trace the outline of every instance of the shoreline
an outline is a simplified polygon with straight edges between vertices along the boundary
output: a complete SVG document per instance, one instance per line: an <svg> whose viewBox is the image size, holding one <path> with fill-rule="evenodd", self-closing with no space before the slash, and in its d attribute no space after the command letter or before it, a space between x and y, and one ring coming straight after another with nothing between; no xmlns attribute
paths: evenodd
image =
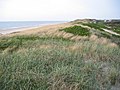
<svg viewBox="0 0 120 90"><path fill-rule="evenodd" d="M0 33L0 35L5 35L14 33L18 33L23 31L35 29L48 26L52 25L56 25L68 23L69 22L65 22L61 23L55 23L47 24L43 24L36 26L24 27L20 27L16 28L18 27L9 29L4 29L2 30L1 28Z"/></svg>
<svg viewBox="0 0 120 90"><path fill-rule="evenodd" d="M28 30L31 29L35 29L43 26L34 26L36 27L32 26L34 27L24 27L18 28L14 29L16 28L13 29L1 30L0 34L4 35L8 34L15 33L22 31Z"/></svg>
<svg viewBox="0 0 120 90"><path fill-rule="evenodd" d="M49 34L54 33L59 31L59 29L68 27L72 26L72 23L68 22L64 22L62 23L50 24L38 26L32 27L23 28L10 30L11 31L6 31L2 32L2 35L1 33L0 37L7 37L5 36L9 37L10 36L11 37L12 36L27 35L42 35L47 34L45 35Z"/></svg>

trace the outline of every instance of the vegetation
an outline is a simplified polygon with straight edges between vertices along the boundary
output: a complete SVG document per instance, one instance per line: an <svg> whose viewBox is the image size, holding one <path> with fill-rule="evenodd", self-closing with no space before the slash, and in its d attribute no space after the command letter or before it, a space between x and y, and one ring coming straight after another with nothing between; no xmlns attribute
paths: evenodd
<svg viewBox="0 0 120 90"><path fill-rule="evenodd" d="M116 37L120 39L120 36L112 34L113 37Z"/></svg>
<svg viewBox="0 0 120 90"><path fill-rule="evenodd" d="M101 32L102 35L100 36L110 39L111 36L108 34Z"/></svg>
<svg viewBox="0 0 120 90"><path fill-rule="evenodd" d="M68 33L71 33L75 35L85 36L89 36L90 34L89 30L87 30L87 29L80 26L72 26L74 27L70 27L62 29L59 31L64 31Z"/></svg>
<svg viewBox="0 0 120 90"><path fill-rule="evenodd" d="M116 28L114 29L113 30L113 31L120 34L120 28Z"/></svg>
<svg viewBox="0 0 120 90"><path fill-rule="evenodd" d="M111 86L114 85L119 82L120 74L120 59L119 61L120 55L120 48L118 47L109 47L108 45L104 45L96 42L90 41L84 41L82 40L78 42L75 42L61 38L54 37L54 38L49 37L29 36L14 36L16 37L12 37L0 38L0 90L71 90L110 90ZM77 29L74 30L78 30L79 27L75 26Z"/></svg>
<svg viewBox="0 0 120 90"><path fill-rule="evenodd" d="M82 24L90 27L95 29L103 31L103 28L107 28L104 23L82 23Z"/></svg>
<svg viewBox="0 0 120 90"><path fill-rule="evenodd" d="M119 45L120 47L120 36L108 33L103 30L103 28L106 29L111 30L117 33L119 33L120 29L119 27L120 25L118 24L108 24L103 22L100 22L96 23L77 23L80 24L91 27L92 28L96 29L97 30L92 30L91 28L92 33L98 36L98 37L102 37L110 39L111 41Z"/></svg>
<svg viewBox="0 0 120 90"><path fill-rule="evenodd" d="M90 27L93 28L103 31L103 28L114 31L115 32L120 34L120 25L118 24L108 24L100 22L101 23L82 23L82 24Z"/></svg>
<svg viewBox="0 0 120 90"><path fill-rule="evenodd" d="M110 27L110 31L111 30L115 32L120 34L120 25L118 24L116 24L112 23L114 24L111 23L106 25Z"/></svg>
<svg viewBox="0 0 120 90"><path fill-rule="evenodd" d="M120 34L120 25L118 24L113 24L99 23L82 23L82 24L90 27L93 28L103 31L103 28L114 31L115 32Z"/></svg>

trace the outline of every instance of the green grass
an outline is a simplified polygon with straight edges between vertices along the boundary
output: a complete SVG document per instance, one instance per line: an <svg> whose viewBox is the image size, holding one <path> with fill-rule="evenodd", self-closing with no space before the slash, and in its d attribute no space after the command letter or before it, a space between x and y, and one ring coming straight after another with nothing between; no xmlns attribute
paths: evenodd
<svg viewBox="0 0 120 90"><path fill-rule="evenodd" d="M101 32L101 36L106 38L110 39L111 36L108 34Z"/></svg>
<svg viewBox="0 0 120 90"><path fill-rule="evenodd" d="M120 26L118 27L112 27L111 30L119 34L120 34Z"/></svg>
<svg viewBox="0 0 120 90"><path fill-rule="evenodd" d="M106 90L110 90L111 86L117 83L119 79L118 80L120 73L118 72L120 69L120 48L116 47L108 47L107 45L103 45L95 42L89 41L84 41L74 42L69 40L65 40L61 38L53 38L33 36L18 36L20 37L2 38L0 40L0 45L3 47L5 44L5 48L1 50L0 55L0 90L71 90L102 90L103 88ZM19 46L16 50L11 53L7 52L7 48L11 48L12 45ZM44 45L48 45L52 47L46 48L41 48L39 47ZM76 46L77 49L75 50L68 48L73 46ZM109 70L105 71L107 67L108 69Z"/></svg>
<svg viewBox="0 0 120 90"><path fill-rule="evenodd" d="M110 31L111 30L119 34L120 34L120 24L116 24L112 23L114 24L110 23L112 24L108 24L106 25L110 27Z"/></svg>
<svg viewBox="0 0 120 90"><path fill-rule="evenodd" d="M114 24L109 24L111 25L101 22L99 23L80 23L86 26L88 26L92 28L96 29L96 33L95 30L90 30L94 32L92 33L95 33L98 37L102 37L110 39L111 41L115 43L119 46L120 46L120 36L116 35L113 35L108 33L103 30L103 28L114 31L115 32L119 33L120 28L119 30L120 25L116 24L118 25Z"/></svg>
<svg viewBox="0 0 120 90"><path fill-rule="evenodd" d="M0 39L0 50L4 50L9 47L15 47L19 48L20 47L26 42L28 43L29 41L33 41L40 40L38 41L50 40L48 39L52 40L56 40L61 41L59 40L66 41L66 42L71 40L67 39L60 37L61 38L55 37L49 37L45 36L47 37L32 36L14 36L16 37L4 38Z"/></svg>
<svg viewBox="0 0 120 90"><path fill-rule="evenodd" d="M82 23L82 24L90 27L98 30L105 31L101 28L107 28L104 23Z"/></svg>
<svg viewBox="0 0 120 90"><path fill-rule="evenodd" d="M112 34L112 36L120 39L120 36Z"/></svg>
<svg viewBox="0 0 120 90"><path fill-rule="evenodd" d="M120 34L120 28L117 28L113 30L115 32Z"/></svg>
<svg viewBox="0 0 120 90"><path fill-rule="evenodd" d="M89 30L87 30L87 29L80 26L72 26L74 27L70 27L62 29L59 31L64 31L68 33L71 33L75 35L85 36L89 36L90 34Z"/></svg>

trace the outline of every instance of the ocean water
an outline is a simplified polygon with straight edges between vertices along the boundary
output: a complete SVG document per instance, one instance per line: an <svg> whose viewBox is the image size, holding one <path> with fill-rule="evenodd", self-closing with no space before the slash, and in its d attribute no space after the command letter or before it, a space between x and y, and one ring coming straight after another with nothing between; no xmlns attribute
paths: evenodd
<svg viewBox="0 0 120 90"><path fill-rule="evenodd" d="M11 21L7 22L0 22L0 33L4 34L7 33L14 32L16 29L27 28L40 26L49 25L63 23L67 22L65 21L17 21L9 22Z"/></svg>

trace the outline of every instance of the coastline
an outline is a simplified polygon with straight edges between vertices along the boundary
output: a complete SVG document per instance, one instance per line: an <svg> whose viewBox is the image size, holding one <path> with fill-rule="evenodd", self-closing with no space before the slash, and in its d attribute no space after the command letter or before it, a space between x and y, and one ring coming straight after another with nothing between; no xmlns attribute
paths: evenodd
<svg viewBox="0 0 120 90"><path fill-rule="evenodd" d="M4 35L13 33L17 33L18 32L27 30L32 29L38 28L40 26L36 26L34 27L24 27L18 28L14 29L16 28L12 29L2 30L1 29L0 34Z"/></svg>
<svg viewBox="0 0 120 90"><path fill-rule="evenodd" d="M1 33L0 37L7 37L5 36L9 37L10 36L11 37L12 36L27 35L42 35L40 36L44 35L48 35L51 34L52 35L57 32L59 32L59 28L60 29L67 27L73 26L73 24L69 22L65 22L63 23L51 24L39 26L33 27L22 28L18 29L14 29L9 31L3 32L2 33L0 32Z"/></svg>
<svg viewBox="0 0 120 90"><path fill-rule="evenodd" d="M19 27L8 29L2 29L4 30L0 29L0 35L6 35L14 33L18 33L24 31L28 30L26 31L35 29L48 26L62 24L67 23L69 22L63 22L61 23L56 23L46 24L42 24L37 26L33 26L23 27Z"/></svg>

